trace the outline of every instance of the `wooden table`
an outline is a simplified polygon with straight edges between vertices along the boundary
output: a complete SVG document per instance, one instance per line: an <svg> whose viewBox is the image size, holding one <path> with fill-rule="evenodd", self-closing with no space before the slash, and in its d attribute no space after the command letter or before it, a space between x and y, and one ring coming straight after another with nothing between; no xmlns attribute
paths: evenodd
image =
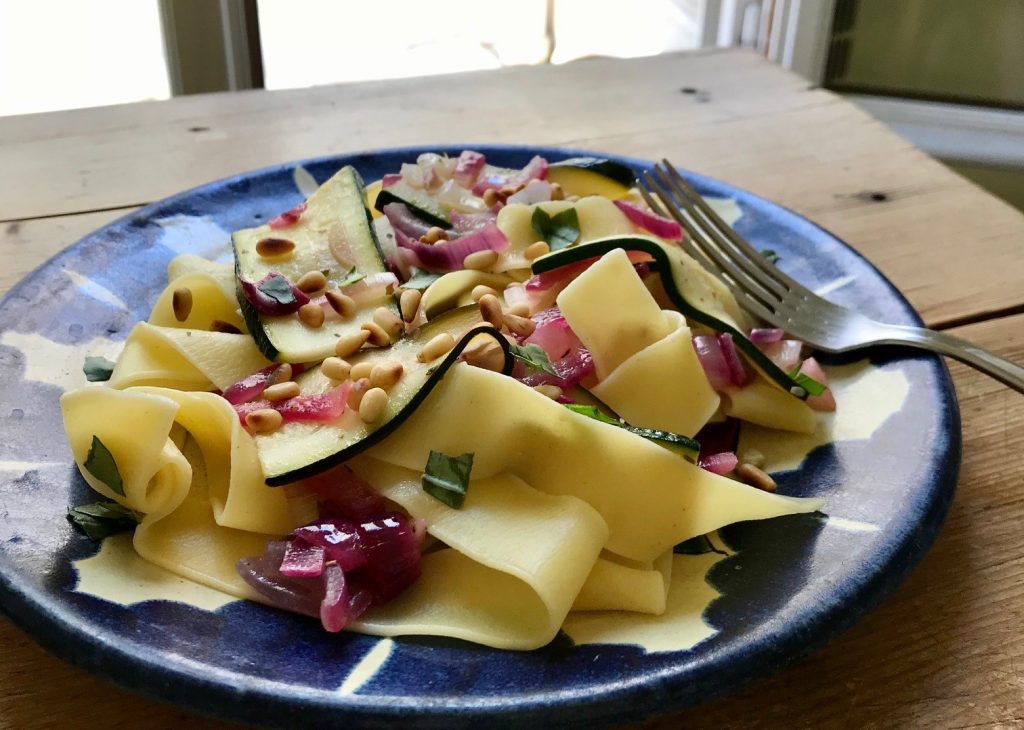
<svg viewBox="0 0 1024 730"><path fill-rule="evenodd" d="M844 100L743 51L712 51L627 61L591 60L560 67L520 68L455 76L288 91L204 95L163 102L0 119L0 293L65 245L137 206L226 175L290 160L370 148L421 143L513 142L573 146L650 158L664 157L786 205L830 229L870 259L905 293L930 326L955 332L1022 363L1024 354L1024 216L939 164ZM1024 461L1024 397L958 364L951 365L963 417L964 463L956 502L933 549L902 587L856 627L815 655L732 696L647 725L651 727L1024 727ZM0 621L0 727L11 727L218 727L223 725L122 691L48 655L7 622Z"/></svg>

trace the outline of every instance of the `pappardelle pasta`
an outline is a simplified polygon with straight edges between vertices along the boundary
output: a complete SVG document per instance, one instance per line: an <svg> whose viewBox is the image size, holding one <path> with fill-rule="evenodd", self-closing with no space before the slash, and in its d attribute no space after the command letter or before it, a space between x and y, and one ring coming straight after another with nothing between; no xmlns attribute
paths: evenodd
<svg viewBox="0 0 1024 730"><path fill-rule="evenodd" d="M753 453L735 454L737 419L788 431L813 432L817 411L834 408L823 371L780 331L755 327L721 283L683 251L680 225L654 214L632 188L633 172L606 160L576 159L553 163L537 156L518 169L491 166L479 152L422 156L367 187L353 168L340 170L303 203L258 227L233 233L234 267L183 254L174 259L150 317L133 328L107 382L68 392L61 399L66 434L82 476L107 502L72 509L71 518L93 538L130 526L136 552L147 561L223 592L318 618L329 632L345 629L386 636L417 634L460 638L498 648L528 650L550 643L571 611L628 611L656 615L665 611L674 548L731 523L816 511L823 502L780 495Z"/></svg>

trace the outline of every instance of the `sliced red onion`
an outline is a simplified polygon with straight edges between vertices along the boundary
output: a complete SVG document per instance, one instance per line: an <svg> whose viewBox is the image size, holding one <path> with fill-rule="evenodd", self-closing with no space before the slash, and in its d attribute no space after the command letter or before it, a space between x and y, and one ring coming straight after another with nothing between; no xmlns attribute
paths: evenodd
<svg viewBox="0 0 1024 730"><path fill-rule="evenodd" d="M724 390L732 384L730 369L726 361L717 336L713 335L698 335L693 337L693 344L699 361L712 388L717 391Z"/></svg>
<svg viewBox="0 0 1024 730"><path fill-rule="evenodd" d="M774 343L781 341L784 335L784 330L777 328L755 328L750 330L749 338L755 345L764 345Z"/></svg>
<svg viewBox="0 0 1024 730"><path fill-rule="evenodd" d="M702 453L698 460L699 467L716 474L723 475L730 473L735 469L738 463L737 456L732 451L709 454L705 457Z"/></svg>
<svg viewBox="0 0 1024 730"><path fill-rule="evenodd" d="M478 231L447 242L441 242L431 245L415 241L396 229L396 239L399 246L411 252L415 257L414 265L430 271L441 272L460 270L466 257L475 252L485 250L502 251L508 247L509 241L496 225L492 224Z"/></svg>
<svg viewBox="0 0 1024 730"><path fill-rule="evenodd" d="M520 380L531 387L544 384L552 384L564 389L573 387L594 373L595 369L592 357L586 347L579 347L561 359L552 363L552 369L558 374L554 376L548 373L534 371L518 376Z"/></svg>
<svg viewBox="0 0 1024 730"><path fill-rule="evenodd" d="M613 200L614 204L621 210L632 223L665 240L674 241L681 241L683 232L679 222L663 217L637 205L623 200Z"/></svg>
<svg viewBox="0 0 1024 730"><path fill-rule="evenodd" d="M329 565L325 571L323 577L324 595L321 601L319 612L320 619L325 630L334 633L341 631L350 619L348 608L350 597L343 569L336 565Z"/></svg>
<svg viewBox="0 0 1024 730"><path fill-rule="evenodd" d="M510 175L497 175L480 178L473 187L472 192L479 197L488 189L499 189L503 187L527 183L533 179L543 180L547 178L548 162L540 156L534 156L522 169Z"/></svg>
<svg viewBox="0 0 1024 730"><path fill-rule="evenodd" d="M359 524L358 530L368 558L367 564L356 572L359 578L359 584L368 587L375 604L385 603L396 597L420 576L420 545L410 519L399 513L390 513Z"/></svg>
<svg viewBox="0 0 1024 730"><path fill-rule="evenodd" d="M722 353L729 371L731 384L737 387L742 387L750 380L750 375L744 362L737 350L731 334L725 333L718 335L718 339Z"/></svg>
<svg viewBox="0 0 1024 730"><path fill-rule="evenodd" d="M532 205L551 200L551 185L545 180L535 180L526 185L523 189L507 198L506 204L519 204Z"/></svg>
<svg viewBox="0 0 1024 730"><path fill-rule="evenodd" d="M702 453L713 454L721 452L735 451L738 442L739 428L739 419L729 417L722 421L705 424L694 437L700 444Z"/></svg>
<svg viewBox="0 0 1024 730"><path fill-rule="evenodd" d="M799 372L804 374L818 382L826 386L826 390L820 395L816 396L809 396L806 400L807 404L814 410L826 412L832 412L836 410L836 403L834 395L832 391L828 386L828 379L826 374L814 357L808 357L802 364Z"/></svg>
<svg viewBox="0 0 1024 730"><path fill-rule="evenodd" d="M267 544L263 555L240 559L236 565L237 572L248 584L274 606L297 613L314 617L319 616L319 607L323 592L322 582L317 579L303 579L289 578L281 574L279 569L288 545L288 541L272 541Z"/></svg>
<svg viewBox="0 0 1024 730"><path fill-rule="evenodd" d="M412 213L408 206L402 203L392 202L383 206L383 213L396 231L400 231L408 236L418 239L430 229L430 225Z"/></svg>
<svg viewBox="0 0 1024 730"><path fill-rule="evenodd" d="M397 183L402 180L401 174L394 173L390 173L384 175L381 180L382 187L388 187Z"/></svg>
<svg viewBox="0 0 1024 730"><path fill-rule="evenodd" d="M324 569L325 561L325 550L322 546L290 541L280 565L280 573L287 577L315 577L321 575Z"/></svg>
<svg viewBox="0 0 1024 730"><path fill-rule="evenodd" d="M343 465L304 480L300 483L303 487L316 494L321 504L321 515L329 518L340 517L356 521L363 521L387 511L387 504L384 498L368 483L359 477L346 466Z"/></svg>
<svg viewBox="0 0 1024 730"><path fill-rule="evenodd" d="M271 316L277 316L293 314L302 306L310 301L309 297L285 277L277 272L271 272L258 282L254 283L243 279L238 279L245 298L259 313ZM290 288L293 301L285 303L279 301L261 289L269 284L280 286L286 285Z"/></svg>
<svg viewBox="0 0 1024 730"><path fill-rule="evenodd" d="M457 211L453 211L449 214L453 230L457 233L461 235L477 232L496 222L497 215L489 211L478 213L461 213Z"/></svg>
<svg viewBox="0 0 1024 730"><path fill-rule="evenodd" d="M272 218L268 221L268 226L272 229L276 230L288 227L297 222L307 207L307 203L304 201L291 209L280 214Z"/></svg>
<svg viewBox="0 0 1024 730"><path fill-rule="evenodd" d="M221 395L233 405L245 403L254 399L262 393L270 379L281 366L277 363L241 379L224 390Z"/></svg>
<svg viewBox="0 0 1024 730"><path fill-rule="evenodd" d="M526 344L537 344L545 350L551 363L560 360L574 350L582 347L582 343L572 330L565 318L556 306L535 314L532 318L536 325L534 332L522 342Z"/></svg>
<svg viewBox="0 0 1024 730"><path fill-rule="evenodd" d="M800 340L784 339L777 342L766 344L757 344L758 348L775 364L781 369L788 373L800 365L803 344Z"/></svg>
<svg viewBox="0 0 1024 730"><path fill-rule="evenodd" d="M470 150L464 150L457 159L455 169L453 175L453 180L462 187L470 190L476 182L486 162L485 156L481 153Z"/></svg>

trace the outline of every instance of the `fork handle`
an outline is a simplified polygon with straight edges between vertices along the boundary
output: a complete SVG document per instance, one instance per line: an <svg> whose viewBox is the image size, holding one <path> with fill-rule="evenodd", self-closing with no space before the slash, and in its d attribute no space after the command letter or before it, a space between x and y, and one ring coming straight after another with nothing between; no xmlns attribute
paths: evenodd
<svg viewBox="0 0 1024 730"><path fill-rule="evenodd" d="M889 336L879 340L879 344L907 345L943 354L965 363L983 372L1019 392L1024 394L1024 368L991 352L962 339L946 333L923 328L897 325L885 325L884 330Z"/></svg>

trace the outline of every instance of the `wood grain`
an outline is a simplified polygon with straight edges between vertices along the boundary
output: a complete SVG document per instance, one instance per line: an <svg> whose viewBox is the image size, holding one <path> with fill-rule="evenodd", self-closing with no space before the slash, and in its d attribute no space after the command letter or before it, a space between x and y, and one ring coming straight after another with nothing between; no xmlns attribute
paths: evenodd
<svg viewBox="0 0 1024 730"><path fill-rule="evenodd" d="M144 204L214 179L266 165L327 154L398 145L476 141L568 145L651 158L666 156L676 163L736 184L801 212L849 242L896 282L931 326L1024 306L1024 286L1015 278L1024 215L945 168L848 103L743 51L669 55L629 61L598 59L566 65L286 91L203 95L163 102L0 119L0 221ZM959 279L954 291L946 285L951 277Z"/></svg>

